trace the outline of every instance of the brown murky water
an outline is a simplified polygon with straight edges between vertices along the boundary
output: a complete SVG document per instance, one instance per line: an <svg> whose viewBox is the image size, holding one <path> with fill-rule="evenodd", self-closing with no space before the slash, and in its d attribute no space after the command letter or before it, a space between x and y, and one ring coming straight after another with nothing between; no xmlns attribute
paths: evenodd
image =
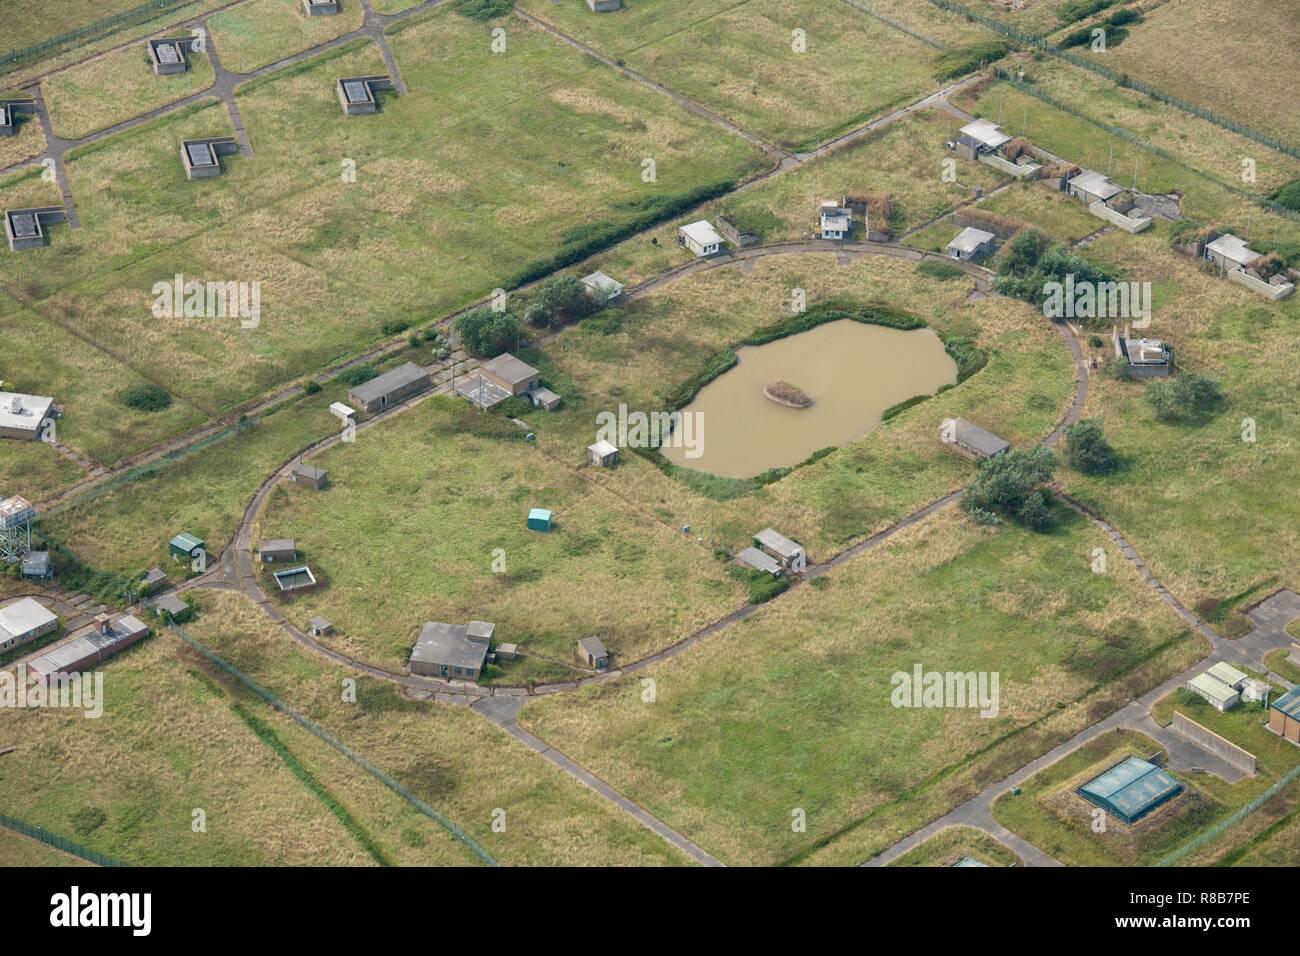
<svg viewBox="0 0 1300 956"><path fill-rule="evenodd" d="M936 334L928 329L904 331L842 319L762 346L740 348L738 365L706 386L682 413L703 413L703 427L698 456L691 457L686 448L664 447L663 454L675 464L726 477L746 478L772 468L796 465L820 448L844 445L872 431L887 408L920 394L934 394L941 386L956 383L957 367ZM763 397L763 385L779 379L799 387L813 399L812 407L801 409L786 407Z"/></svg>

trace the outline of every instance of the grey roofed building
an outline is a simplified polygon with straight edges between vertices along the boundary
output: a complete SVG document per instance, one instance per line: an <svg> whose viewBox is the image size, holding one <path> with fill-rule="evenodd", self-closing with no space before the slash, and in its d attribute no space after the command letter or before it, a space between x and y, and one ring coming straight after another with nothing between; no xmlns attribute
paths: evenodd
<svg viewBox="0 0 1300 956"><path fill-rule="evenodd" d="M489 380L481 375L472 375L456 381L454 385L455 392L481 408L488 409L511 397L510 393L498 384Z"/></svg>
<svg viewBox="0 0 1300 956"><path fill-rule="evenodd" d="M185 54L190 42L188 38L182 39L157 39L148 41L147 50L153 71L157 75L179 74L187 71L188 65Z"/></svg>
<svg viewBox="0 0 1300 956"><path fill-rule="evenodd" d="M1012 137L1004 132L998 125L987 119L976 119L960 129L958 138L986 150L995 150L1011 141Z"/></svg>
<svg viewBox="0 0 1300 956"><path fill-rule="evenodd" d="M333 632L333 626L331 622L326 619L319 617L314 617L309 623L309 632L314 636L318 637L327 635Z"/></svg>
<svg viewBox="0 0 1300 956"><path fill-rule="evenodd" d="M755 547L750 546L736 554L737 560L757 570L776 576L780 575L782 571L782 565L775 558Z"/></svg>
<svg viewBox="0 0 1300 956"><path fill-rule="evenodd" d="M52 568L49 551L32 551L23 556L21 563L21 577L29 579L46 580L52 577Z"/></svg>
<svg viewBox="0 0 1300 956"><path fill-rule="evenodd" d="M991 232L971 227L966 227L947 244L946 251L950 257L966 260L974 259L993 250L997 237Z"/></svg>
<svg viewBox="0 0 1300 956"><path fill-rule="evenodd" d="M1071 194L1088 202L1096 201L1107 202L1124 191L1122 187L1115 183L1108 177L1096 171L1090 170L1083 170L1076 176L1070 179L1067 184L1067 189Z"/></svg>
<svg viewBox="0 0 1300 956"><path fill-rule="evenodd" d="M0 135L14 135L15 131L15 126L11 109L7 103L0 103Z"/></svg>
<svg viewBox="0 0 1300 956"><path fill-rule="evenodd" d="M1243 240L1230 233L1225 233L1207 244L1205 248L1206 257L1217 263L1221 261L1225 263L1240 266L1244 268L1254 261L1259 258L1260 254L1250 249Z"/></svg>
<svg viewBox="0 0 1300 956"><path fill-rule="evenodd" d="M953 867L982 867L987 868L987 864L977 859L967 856L963 856L950 865Z"/></svg>
<svg viewBox="0 0 1300 956"><path fill-rule="evenodd" d="M0 609L0 643L15 642L19 643L54 630L59 619L43 605L31 597L24 597Z"/></svg>
<svg viewBox="0 0 1300 956"><path fill-rule="evenodd" d="M430 621L425 623L411 653L409 666L411 673L426 676L478 680L489 648L489 640L481 637L485 629L494 627L483 622L473 622L469 625L459 625Z"/></svg>
<svg viewBox="0 0 1300 956"><path fill-rule="evenodd" d="M491 381L495 381L515 396L531 391L538 386L539 371L510 353L503 353L481 364L480 372Z"/></svg>
<svg viewBox="0 0 1300 956"><path fill-rule="evenodd" d="M280 560L294 560L297 553L295 539L272 539L262 542L259 546L258 551L263 561L268 562Z"/></svg>
<svg viewBox="0 0 1300 956"><path fill-rule="evenodd" d="M431 381L427 370L411 362L407 362L369 381L354 387L348 393L351 399L368 413L381 411L429 388Z"/></svg>
<svg viewBox="0 0 1300 956"><path fill-rule="evenodd" d="M6 437L22 439L34 439L40 436L42 423L48 419L54 400L50 397L8 392L0 392L0 437Z"/></svg>
<svg viewBox="0 0 1300 956"><path fill-rule="evenodd" d="M1008 442L961 417L950 419L945 419L941 426L941 438L946 444L951 444L983 458L993 458L1006 452L1011 447Z"/></svg>
<svg viewBox="0 0 1300 956"><path fill-rule="evenodd" d="M176 618L190 610L188 604L177 594L173 592L161 595L153 600L150 604L160 616L165 612Z"/></svg>
<svg viewBox="0 0 1300 956"><path fill-rule="evenodd" d="M163 584L167 579L166 573L159 568L155 567L146 572L141 580L142 588L146 594L150 594Z"/></svg>
<svg viewBox="0 0 1300 956"><path fill-rule="evenodd" d="M602 295L608 300L614 299L621 295L625 286L602 271L597 271L581 279L582 283L594 293Z"/></svg>
<svg viewBox="0 0 1300 956"><path fill-rule="evenodd" d="M775 558L777 558L786 568L802 556L806 559L806 551L801 545L769 527L757 533L754 537L754 545Z"/></svg>
<svg viewBox="0 0 1300 956"><path fill-rule="evenodd" d="M300 462L293 466L291 473L292 480L296 483L309 485L318 489L323 485L327 474L326 470Z"/></svg>
<svg viewBox="0 0 1300 956"><path fill-rule="evenodd" d="M66 210L60 206L11 210L7 210L4 215L4 229L11 251L19 251L45 246L45 225L67 221Z"/></svg>
<svg viewBox="0 0 1300 956"><path fill-rule="evenodd" d="M588 666L600 669L607 667L609 662L609 653L602 641L597 637L592 636L579 640L577 644L580 657Z"/></svg>
<svg viewBox="0 0 1300 956"><path fill-rule="evenodd" d="M302 0L304 9L308 16L318 16L336 14L340 11L337 0Z"/></svg>
<svg viewBox="0 0 1300 956"><path fill-rule="evenodd" d="M394 90L396 86L391 77L384 75L371 75L339 78L336 83L336 94L343 112L348 115L378 112L378 102L375 96L376 90Z"/></svg>
<svg viewBox="0 0 1300 956"><path fill-rule="evenodd" d="M560 395L547 388L538 386L528 393L528 397L534 406L549 411L556 409L560 404L562 400Z"/></svg>
<svg viewBox="0 0 1300 956"><path fill-rule="evenodd" d="M107 622L106 634L92 627L80 633L71 640L41 655L27 665L29 670L45 680L56 674L77 672L108 659L140 640L148 634L148 626L132 615L125 614Z"/></svg>
<svg viewBox="0 0 1300 956"><path fill-rule="evenodd" d="M236 152L240 149L238 143L233 137L211 137L199 139L181 141L180 153L188 180L219 176L222 171L219 159L220 155Z"/></svg>

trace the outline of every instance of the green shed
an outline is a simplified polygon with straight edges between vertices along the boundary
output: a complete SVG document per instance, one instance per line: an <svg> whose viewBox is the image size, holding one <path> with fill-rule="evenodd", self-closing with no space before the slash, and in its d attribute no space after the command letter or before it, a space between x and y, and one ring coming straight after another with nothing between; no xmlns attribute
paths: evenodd
<svg viewBox="0 0 1300 956"><path fill-rule="evenodd" d="M173 559L188 560L194 557L197 551L204 549L205 545L203 540L188 533L180 533L170 541L170 553Z"/></svg>
<svg viewBox="0 0 1300 956"><path fill-rule="evenodd" d="M547 532L551 529L552 519L552 512L546 509L534 508L529 511L527 526L531 530Z"/></svg>

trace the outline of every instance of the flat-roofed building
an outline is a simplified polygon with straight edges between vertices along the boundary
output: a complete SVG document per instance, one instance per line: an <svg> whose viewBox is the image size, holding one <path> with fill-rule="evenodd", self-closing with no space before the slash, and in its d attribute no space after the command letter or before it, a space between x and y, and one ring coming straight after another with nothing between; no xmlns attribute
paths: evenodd
<svg viewBox="0 0 1300 956"><path fill-rule="evenodd" d="M188 604L175 592L169 592L159 596L148 604L159 617L180 623L190 615L191 610Z"/></svg>
<svg viewBox="0 0 1300 956"><path fill-rule="evenodd" d="M339 13L339 7L338 0L302 0L303 7L306 14L310 17L334 15Z"/></svg>
<svg viewBox="0 0 1300 956"><path fill-rule="evenodd" d="M621 296L625 286L602 271L597 271L585 277L581 281L593 295L605 301L611 301Z"/></svg>
<svg viewBox="0 0 1300 956"><path fill-rule="evenodd" d="M187 53L190 42L189 38L152 39L147 42L148 55L153 71L157 75L167 75L183 73L188 69Z"/></svg>
<svg viewBox="0 0 1300 956"><path fill-rule="evenodd" d="M1076 791L1079 796L1126 824L1132 824L1183 792L1183 785L1161 768L1149 762L1133 756L1129 756Z"/></svg>
<svg viewBox="0 0 1300 956"><path fill-rule="evenodd" d="M58 627L58 617L33 597L24 597L0 608L0 651L23 644L52 632Z"/></svg>
<svg viewBox="0 0 1300 956"><path fill-rule="evenodd" d="M1121 358L1128 363L1129 374L1135 378L1168 377L1172 372L1172 354L1166 345L1160 339L1140 338L1132 338L1127 326L1122 334L1115 330L1113 335L1116 357Z"/></svg>
<svg viewBox="0 0 1300 956"><path fill-rule="evenodd" d="M851 209L842 206L838 203L833 201L823 201L820 206L819 227L820 238L831 240L843 240L850 237L853 227L853 213Z"/></svg>
<svg viewBox="0 0 1300 956"><path fill-rule="evenodd" d="M774 558L758 548L752 546L744 549L736 554L736 559L749 567L769 574L775 577L780 576L783 572L782 564Z"/></svg>
<svg viewBox="0 0 1300 956"><path fill-rule="evenodd" d="M431 621L425 623L411 653L409 665L410 673L443 679L477 681L480 677L495 629L494 625L487 622L472 621L465 626Z"/></svg>
<svg viewBox="0 0 1300 956"><path fill-rule="evenodd" d="M180 153L187 178L191 180L219 176L222 171L220 156L236 152L239 148L237 141L232 137L214 137L181 141Z"/></svg>
<svg viewBox="0 0 1300 956"><path fill-rule="evenodd" d="M1187 684L1188 689L1201 697L1221 712L1229 710L1239 702L1240 696L1237 690L1213 676L1208 672L1204 672L1193 677Z"/></svg>
<svg viewBox="0 0 1300 956"><path fill-rule="evenodd" d="M294 539L273 539L262 542L258 549L259 559L265 563L288 562L296 560L297 556L296 544Z"/></svg>
<svg viewBox="0 0 1300 956"><path fill-rule="evenodd" d="M806 551L803 546L769 527L757 533L753 539L754 547L776 559L785 570L801 574L806 568L807 560Z"/></svg>
<svg viewBox="0 0 1300 956"><path fill-rule="evenodd" d="M944 420L941 424L940 435L942 441L973 457L987 459L996 457L1007 452L1011 446L1007 441L962 418L958 417Z"/></svg>
<svg viewBox="0 0 1300 956"><path fill-rule="evenodd" d="M976 119L960 129L956 143L957 152L965 158L975 160L982 154L993 153L1011 141L1012 137L1004 132L998 125L986 119Z"/></svg>
<svg viewBox="0 0 1300 956"><path fill-rule="evenodd" d="M148 626L132 615L124 614L119 616L100 615L92 626L80 632L71 640L29 662L27 670L47 682L55 675L79 673L100 664L141 640L148 634Z"/></svg>
<svg viewBox="0 0 1300 956"><path fill-rule="evenodd" d="M622 5L622 0L587 0L588 7L594 12L610 12L620 10Z"/></svg>
<svg viewBox="0 0 1300 956"><path fill-rule="evenodd" d="M22 440L34 440L40 437L49 421L54 401L53 397L7 392L0 392L0 437Z"/></svg>
<svg viewBox="0 0 1300 956"><path fill-rule="evenodd" d="M393 90L396 86L388 75L374 75L340 78L336 81L336 94L342 110L347 115L368 114L377 112L379 107L376 92L380 90Z"/></svg>
<svg viewBox="0 0 1300 956"><path fill-rule="evenodd" d="M155 567L146 572L141 579L141 592L145 595L152 595L162 587L167 581L167 575L162 569Z"/></svg>
<svg viewBox="0 0 1300 956"><path fill-rule="evenodd" d="M723 242L723 238L707 220L701 220L678 228L678 242L697 256L701 258L717 254L721 249Z"/></svg>
<svg viewBox="0 0 1300 956"><path fill-rule="evenodd" d="M348 393L351 400L368 414L377 414L431 388L431 380L427 370L411 362L407 362L369 381L354 387Z"/></svg>
<svg viewBox="0 0 1300 956"><path fill-rule="evenodd" d="M528 393L540 387L540 371L510 353L503 353L483 363L479 373L486 379L502 388L512 396L520 396Z"/></svg>
<svg viewBox="0 0 1300 956"><path fill-rule="evenodd" d="M946 245L946 253L951 258L969 261L973 261L992 253L996 247L996 235L990 232L972 227L966 227Z"/></svg>
<svg viewBox="0 0 1300 956"><path fill-rule="evenodd" d="M31 551L23 556L21 562L21 577L30 580L50 580L53 576L53 568L49 551Z"/></svg>
<svg viewBox="0 0 1300 956"><path fill-rule="evenodd" d="M40 207L38 208L7 210L4 215L4 230L11 251L19 251L41 247L46 244L46 225L66 221L66 212L63 207Z"/></svg>
<svg viewBox="0 0 1300 956"><path fill-rule="evenodd" d="M1245 241L1228 232L1220 235L1205 245L1204 255L1207 260L1228 271L1239 268L1243 269L1248 268L1261 254L1249 248Z"/></svg>
<svg viewBox="0 0 1300 956"><path fill-rule="evenodd" d="M1108 206L1109 202L1124 192L1123 188L1101 173L1091 170L1083 170L1069 179L1066 184L1068 194L1081 200L1084 204L1090 206L1096 201Z"/></svg>
<svg viewBox="0 0 1300 956"><path fill-rule="evenodd" d="M607 440L602 439L587 447L588 454L592 463L600 467L611 467L618 461L619 449Z"/></svg>
<svg viewBox="0 0 1300 956"><path fill-rule="evenodd" d="M577 642L577 649L578 659L587 667L598 670L603 670L608 667L610 655L602 641L596 636L585 638Z"/></svg>
<svg viewBox="0 0 1300 956"><path fill-rule="evenodd" d="M300 462L291 467L290 478L294 483L320 490L325 486L327 478L326 470L304 463Z"/></svg>

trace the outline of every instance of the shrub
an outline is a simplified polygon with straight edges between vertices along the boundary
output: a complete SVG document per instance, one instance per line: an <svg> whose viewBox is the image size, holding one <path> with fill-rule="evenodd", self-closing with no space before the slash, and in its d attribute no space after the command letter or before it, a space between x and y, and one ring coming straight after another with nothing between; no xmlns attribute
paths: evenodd
<svg viewBox="0 0 1300 956"><path fill-rule="evenodd" d="M1300 211L1300 179L1296 179L1277 190L1272 197L1275 202L1289 209Z"/></svg>
<svg viewBox="0 0 1300 956"><path fill-rule="evenodd" d="M917 272L928 277L943 280L963 278L965 274L963 270L949 263L935 260L925 260L917 266Z"/></svg>
<svg viewBox="0 0 1300 956"><path fill-rule="evenodd" d="M173 401L172 396L163 388L152 383L138 383L128 387L119 393L118 397L122 404L132 409L143 412L155 412L164 410L171 406Z"/></svg>
<svg viewBox="0 0 1300 956"><path fill-rule="evenodd" d="M529 324L558 326L583 318L604 305L603 301L598 302L592 298L586 286L573 275L557 275L546 279L537 290L525 316Z"/></svg>
<svg viewBox="0 0 1300 956"><path fill-rule="evenodd" d="M511 12L514 5L512 0L453 0L453 9L461 15L476 21L486 21L503 16Z"/></svg>
<svg viewBox="0 0 1300 956"><path fill-rule="evenodd" d="M403 320L391 320L381 324L381 330L384 335L394 335L406 331L409 327L409 323Z"/></svg>
<svg viewBox="0 0 1300 956"><path fill-rule="evenodd" d="M1038 533L1046 533L1053 529L1057 522L1056 515L1050 503L1050 496L1045 491L1041 491L1028 497L1017 513L1017 519L1026 527Z"/></svg>
<svg viewBox="0 0 1300 956"><path fill-rule="evenodd" d="M1157 380L1148 384L1145 391L1145 398L1158 419L1168 422L1185 420L1212 412L1223 400L1220 384L1214 379L1192 372L1185 372L1172 379Z"/></svg>
<svg viewBox="0 0 1300 956"><path fill-rule="evenodd" d="M454 326L466 351L477 357L489 357L497 355L515 346L520 338L522 330L518 319L509 311L497 312L485 306L463 314L455 320Z"/></svg>
<svg viewBox="0 0 1300 956"><path fill-rule="evenodd" d="M1071 467L1086 474L1099 475L1112 473L1118 466L1118 458L1113 448L1105 438L1100 420L1093 418L1080 421L1068 427L1064 434L1066 460Z"/></svg>
<svg viewBox="0 0 1300 956"><path fill-rule="evenodd" d="M363 363L351 367L345 370L338 376L338 380L349 387L356 387L377 377L379 373L371 364Z"/></svg>
<svg viewBox="0 0 1300 956"><path fill-rule="evenodd" d="M1076 22L1091 16L1113 5L1117 0L1070 0L1058 9L1057 15L1063 22L1068 23Z"/></svg>
<svg viewBox="0 0 1300 956"><path fill-rule="evenodd" d="M754 604L761 604L774 598L787 590L790 585L790 580L786 576L775 577L765 572L755 570L750 576L747 586L749 603Z"/></svg>
<svg viewBox="0 0 1300 956"><path fill-rule="evenodd" d="M1026 504L1037 487L1052 478L1056 462L1055 455L1048 449L1041 446L1025 451L1013 450L983 463L976 478L963 492L961 503L963 510L972 515L983 512L999 515L1016 515Z"/></svg>
<svg viewBox="0 0 1300 956"><path fill-rule="evenodd" d="M308 381L304 387L304 393L308 395L318 394L322 389L321 384L317 381L315 379Z"/></svg>
<svg viewBox="0 0 1300 956"><path fill-rule="evenodd" d="M77 836L85 838L107 822L107 816L104 810L97 807L86 806L72 813L69 818L73 829Z"/></svg>

